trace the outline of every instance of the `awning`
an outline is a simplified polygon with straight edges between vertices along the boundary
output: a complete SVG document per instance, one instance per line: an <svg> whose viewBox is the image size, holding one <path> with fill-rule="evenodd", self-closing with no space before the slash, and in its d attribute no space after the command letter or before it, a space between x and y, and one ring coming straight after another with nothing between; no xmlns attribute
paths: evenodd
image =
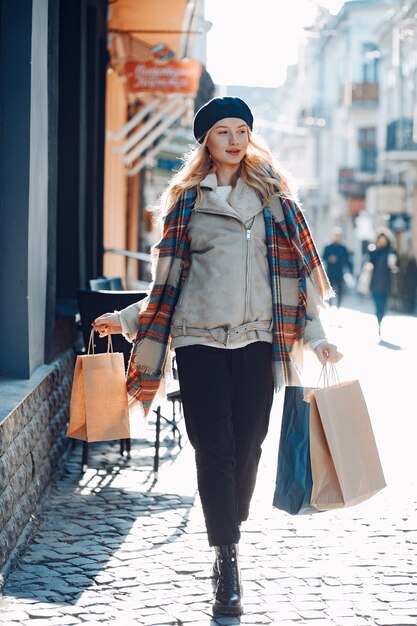
<svg viewBox="0 0 417 626"><path fill-rule="evenodd" d="M109 48L112 68L126 81L126 96L129 103L138 111L117 133L108 133L107 138L113 142L112 148L125 165L127 176L134 176L168 143L172 142L184 122L190 124L194 112L195 100L200 91L199 79L202 69L200 64L192 60L182 60L187 54L189 38L197 34L195 27L199 0L117 0L109 5Z"/></svg>
<svg viewBox="0 0 417 626"><path fill-rule="evenodd" d="M156 97L144 106L116 133L108 133L107 138L115 142L121 141L128 136L128 139L117 145L114 145L113 149L125 164L127 175L132 176L136 174L145 166L147 159L151 158L160 151L164 144L172 140L178 130L177 126L170 128L186 114L192 112L193 100L185 98L181 95L176 96Z"/></svg>
<svg viewBox="0 0 417 626"><path fill-rule="evenodd" d="M108 27L110 33L128 33L133 37L153 46L162 42L175 52L177 59L186 56L188 39L190 34L197 34L192 29L198 0L117 0L109 5L109 14Z"/></svg>

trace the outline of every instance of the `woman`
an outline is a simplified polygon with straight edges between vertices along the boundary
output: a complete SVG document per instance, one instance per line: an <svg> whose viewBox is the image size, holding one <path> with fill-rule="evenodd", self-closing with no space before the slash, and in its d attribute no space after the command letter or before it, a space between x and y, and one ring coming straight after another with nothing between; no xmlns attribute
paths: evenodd
<svg viewBox="0 0 417 626"><path fill-rule="evenodd" d="M381 337L381 323L386 311L388 300L391 293L391 275L396 263L396 256L392 249L388 231L379 231L375 244L369 245L369 260L373 266L370 284L370 289L375 305L375 310L378 323L379 336Z"/></svg>
<svg viewBox="0 0 417 626"><path fill-rule="evenodd" d="M262 445L267 432L274 387L297 383L303 342L314 349L321 363L338 361L341 357L335 345L328 343L318 316L318 307L331 290L302 213L293 200L287 181L274 164L270 152L259 144L252 133L253 117L249 107L239 98L226 97L212 99L198 111L194 120L194 135L200 145L187 156L184 165L173 178L163 197L164 223L162 240L154 247L154 272L152 288L146 302L96 319L94 325L102 337L110 332L123 332L135 342L128 374L128 392L140 401L146 414L162 380L170 343L175 350L187 433L195 451L199 491L210 545L215 547L213 574L217 581L213 610L222 614L239 615L243 612L237 550L241 525L248 517Z"/></svg>

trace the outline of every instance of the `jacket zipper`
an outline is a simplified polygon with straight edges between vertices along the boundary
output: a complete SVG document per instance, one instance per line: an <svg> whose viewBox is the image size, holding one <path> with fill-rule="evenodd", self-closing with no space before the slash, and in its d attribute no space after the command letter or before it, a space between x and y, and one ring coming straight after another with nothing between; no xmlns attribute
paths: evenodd
<svg viewBox="0 0 417 626"><path fill-rule="evenodd" d="M246 257L245 280L245 303L244 312L243 323L246 323L249 306L250 283L251 273L251 256L250 252L251 242L251 231L255 221L255 217L249 229L244 225L246 237Z"/></svg>
<svg viewBox="0 0 417 626"><path fill-rule="evenodd" d="M240 222L244 231L245 243L244 241L246 255L245 270L245 296L243 318L242 324L245 322L249 305L249 294L250 292L249 285L251 270L251 258L250 254L251 232L257 215L254 216L250 228L247 227L235 213L222 212L221 215L233 218ZM212 211L208 209L199 208L194 211L209 214L220 215L218 211Z"/></svg>

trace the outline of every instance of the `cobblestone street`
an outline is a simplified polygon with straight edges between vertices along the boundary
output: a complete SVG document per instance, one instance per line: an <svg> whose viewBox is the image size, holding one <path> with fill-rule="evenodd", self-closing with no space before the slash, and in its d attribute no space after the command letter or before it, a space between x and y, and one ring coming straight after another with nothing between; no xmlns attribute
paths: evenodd
<svg viewBox="0 0 417 626"><path fill-rule="evenodd" d="M89 469L80 478L81 446L68 456L62 471L46 495L34 521L34 532L9 575L0 600L0 624L33 626L139 624L153 626L219 624L342 626L397 626L417 624L417 545L416 414L413 390L417 328L417 318L391 315L385 321L384 342L377 343L375 321L364 306L362 312L345 309L333 313L332 328L346 357L340 374L360 378L368 404L389 487L367 502L353 508L311 516L293 517L271 508L282 397L278 395L274 406L270 431L265 446L250 520L245 524L240 548L245 610L243 618L213 617L211 611L212 585L210 574L213 555L207 543L195 482L192 453L188 444L179 452L168 435L161 450L162 462L158 482L152 482L152 424L132 445L132 460L120 460L118 442L91 446Z"/></svg>

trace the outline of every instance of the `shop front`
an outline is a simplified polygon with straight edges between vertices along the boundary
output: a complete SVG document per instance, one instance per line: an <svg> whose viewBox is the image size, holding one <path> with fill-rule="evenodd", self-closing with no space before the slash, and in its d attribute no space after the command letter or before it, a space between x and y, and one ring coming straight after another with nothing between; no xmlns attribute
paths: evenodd
<svg viewBox="0 0 417 626"><path fill-rule="evenodd" d="M88 287L88 280L109 272L126 278L126 257L103 250L119 248L124 252L145 250L150 227L144 203L149 162L157 156L156 148L174 128L181 132L194 104L195 93L201 92L201 62L194 64L192 91L177 94L177 87L167 93L152 81L161 80L153 70L177 66L176 79L183 88L183 59L190 58L193 32L199 40L202 5L198 2L177 1L33 0L21 4L11 0L0 0L0 102L2 123L0 130L0 529L0 569L7 562L69 445L66 434L75 350L79 348L80 333L77 324L76 289ZM140 278L137 268L131 278Z"/></svg>

